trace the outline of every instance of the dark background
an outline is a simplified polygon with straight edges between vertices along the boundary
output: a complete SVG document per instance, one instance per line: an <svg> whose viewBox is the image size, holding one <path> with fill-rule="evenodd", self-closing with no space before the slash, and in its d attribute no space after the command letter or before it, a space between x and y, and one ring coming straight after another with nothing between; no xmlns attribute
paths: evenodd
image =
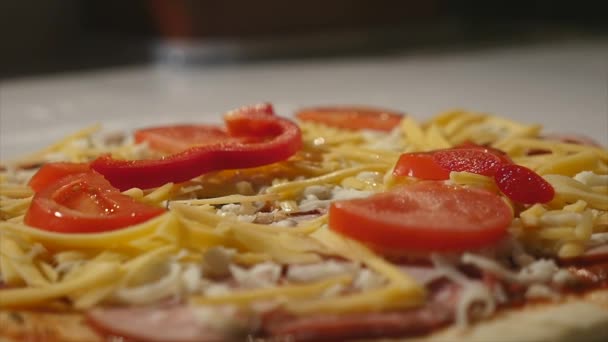
<svg viewBox="0 0 608 342"><path fill-rule="evenodd" d="M0 79L70 71L163 62L176 49L182 52L182 63L217 63L252 62L275 58L327 58L400 52L410 49L468 49L510 44L526 44L575 36L605 36L608 32L608 20L601 1L557 1L543 0L495 2L491 1L323 0L294 1L282 0L203 0L199 1L177 0L88 1L66 0L48 1L0 1Z"/></svg>

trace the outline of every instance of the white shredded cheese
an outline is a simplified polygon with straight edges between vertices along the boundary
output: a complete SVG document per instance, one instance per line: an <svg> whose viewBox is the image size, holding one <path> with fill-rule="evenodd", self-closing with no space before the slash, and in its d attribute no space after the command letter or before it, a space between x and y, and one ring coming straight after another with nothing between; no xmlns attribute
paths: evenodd
<svg viewBox="0 0 608 342"><path fill-rule="evenodd" d="M608 175L598 175L591 171L582 171L573 177L575 180L588 186L608 186Z"/></svg>
<svg viewBox="0 0 608 342"><path fill-rule="evenodd" d="M231 274L237 283L239 287L246 288L258 288L271 287L276 285L281 275L281 266L271 262L264 262L247 269L234 265L230 265L229 268Z"/></svg>
<svg viewBox="0 0 608 342"><path fill-rule="evenodd" d="M549 286L542 284L533 284L528 287L524 296L528 299L541 299L558 300L560 295L553 290Z"/></svg>
<svg viewBox="0 0 608 342"><path fill-rule="evenodd" d="M121 288L114 292L114 297L121 302L139 305L153 303L158 301L175 295L179 295L180 286L181 266L179 263L175 262L169 265L169 269L166 275L157 281L140 286L131 288Z"/></svg>
<svg viewBox="0 0 608 342"><path fill-rule="evenodd" d="M292 265L288 268L286 276L287 280L294 282L313 282L328 278L346 274L354 275L358 272L360 267L358 264L350 262L341 262L330 260L330 261L319 263L304 265Z"/></svg>
<svg viewBox="0 0 608 342"><path fill-rule="evenodd" d="M353 288L363 291L370 290L378 288L382 286L386 283L386 279L383 277L375 273L368 269L362 269L358 272L357 276L353 282Z"/></svg>

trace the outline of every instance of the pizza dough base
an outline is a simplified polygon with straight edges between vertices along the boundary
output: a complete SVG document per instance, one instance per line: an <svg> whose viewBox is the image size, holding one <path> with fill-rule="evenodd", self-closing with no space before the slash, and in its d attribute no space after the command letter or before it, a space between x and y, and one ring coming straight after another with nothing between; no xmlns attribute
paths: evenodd
<svg viewBox="0 0 608 342"><path fill-rule="evenodd" d="M452 342L456 341L479 342L507 342L586 341L593 342L608 341L608 288L591 292L582 297L570 297L559 303L548 303L529 306L524 308L501 311L492 319L480 322L463 331L454 326L424 337L399 339L377 339L373 341L432 342ZM103 338L96 333L85 321L84 315L76 313L64 313L60 314L45 312L21 311L5 311L0 311L0 342L34 341L53 342L104 342Z"/></svg>

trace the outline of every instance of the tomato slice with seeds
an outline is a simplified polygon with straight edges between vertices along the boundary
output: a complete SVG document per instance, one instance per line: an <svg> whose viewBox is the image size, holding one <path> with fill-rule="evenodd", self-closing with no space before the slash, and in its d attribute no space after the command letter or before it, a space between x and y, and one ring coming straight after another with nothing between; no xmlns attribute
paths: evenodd
<svg viewBox="0 0 608 342"><path fill-rule="evenodd" d="M337 232L370 245L379 252L393 255L397 252L461 251L488 246L494 244L505 236L513 216L511 209L499 196L487 190L447 185L442 182L432 182L428 181L399 187L387 192L374 195L368 198L333 202L329 209L329 228Z"/></svg>
<svg viewBox="0 0 608 342"><path fill-rule="evenodd" d="M532 170L520 165L510 164L501 166L497 171L494 176L495 181L498 187L506 196L512 200L523 204L546 203L551 201L555 195L555 191L551 184L546 181L542 177Z"/></svg>
<svg viewBox="0 0 608 342"><path fill-rule="evenodd" d="M30 180L28 184L35 192L41 191L45 187L66 176L74 174L85 173L90 170L90 165L86 163L54 162L56 163L48 163L42 166Z"/></svg>
<svg viewBox="0 0 608 342"><path fill-rule="evenodd" d="M309 121L324 124L328 126L345 129L356 130L366 129L389 132L399 124L404 114L393 111L368 107L347 107L335 106L333 107L318 107L302 109L296 113L296 118L302 121Z"/></svg>
<svg viewBox="0 0 608 342"><path fill-rule="evenodd" d="M164 209L138 202L132 198L121 193L99 174L93 171L85 173L79 173L66 176L48 185L35 194L23 221L28 225L44 230L65 233L90 233L114 230L140 223L163 213Z"/></svg>

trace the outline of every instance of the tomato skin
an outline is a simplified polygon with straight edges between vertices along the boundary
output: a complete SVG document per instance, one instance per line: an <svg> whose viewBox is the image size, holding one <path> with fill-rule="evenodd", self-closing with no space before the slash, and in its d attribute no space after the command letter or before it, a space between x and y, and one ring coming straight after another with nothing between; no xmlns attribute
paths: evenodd
<svg viewBox="0 0 608 342"><path fill-rule="evenodd" d="M28 225L44 230L63 233L91 233L108 231L118 229L146 221L165 212L163 209L138 202L128 196L122 194L100 175L94 171L90 172L68 175L47 186L35 194L23 221Z"/></svg>
<svg viewBox="0 0 608 342"><path fill-rule="evenodd" d="M310 121L319 123L334 127L345 129L356 130L366 129L389 132L399 124L404 115L398 112L375 108L367 107L346 107L336 106L334 107L318 107L302 109L296 113L296 118L302 121Z"/></svg>
<svg viewBox="0 0 608 342"><path fill-rule="evenodd" d="M451 171L440 166L435 160L431 154L425 153L406 153L401 155L393 171L393 175L399 177L408 176L428 180L444 180L449 179L450 172Z"/></svg>
<svg viewBox="0 0 608 342"><path fill-rule="evenodd" d="M41 191L42 189L51 184L66 176L74 174L85 173L90 170L90 165L86 163L55 162L57 163L50 163L44 164L30 180L27 184L36 192Z"/></svg>
<svg viewBox="0 0 608 342"><path fill-rule="evenodd" d="M485 146L479 145L469 141L466 141L459 145L454 147L460 149L477 149L485 152L494 154L505 164L514 164L513 160L509 157L507 153L499 149L489 146Z"/></svg>
<svg viewBox="0 0 608 342"><path fill-rule="evenodd" d="M434 160L439 166L451 171L464 171L492 177L502 163L501 159L493 153L489 153L478 149L469 149L461 148L459 149L448 149L435 151L432 155Z"/></svg>
<svg viewBox="0 0 608 342"><path fill-rule="evenodd" d="M424 180L448 180L451 171L464 171L487 176L493 176L497 169L504 163L511 163L510 159L506 159L498 155L494 152L485 148L477 147L469 148L462 147L458 148L454 148L431 151L423 153L405 153L401 155L393 171L393 176L406 176L415 177Z"/></svg>
<svg viewBox="0 0 608 342"><path fill-rule="evenodd" d="M555 194L554 187L534 171L523 166L514 164L512 165L504 165L499 168L494 176L495 181L498 187L506 196L512 200L523 204L546 203L551 201Z"/></svg>
<svg viewBox="0 0 608 342"><path fill-rule="evenodd" d="M227 114L225 118L228 134L232 137L237 137L242 140L238 142L230 141L219 141L215 143L202 146L193 147L179 153L156 160L135 160L129 161L115 160L108 156L102 156L91 162L91 168L103 175L112 185L123 191L136 186L143 189L161 186L170 182L183 182L208 172L228 169L247 168L265 165L284 160L296 153L302 146L301 133L299 127L289 120L272 115L264 111L259 113L252 112L250 107L245 107L245 112L234 111ZM265 111L267 107L260 107Z"/></svg>
<svg viewBox="0 0 608 342"><path fill-rule="evenodd" d="M379 252L394 254L395 251L428 253L429 251L454 252L489 246L506 236L512 217L511 208L497 195L485 190L446 185L442 182L420 182L415 184L398 187L388 192L378 194L368 198L334 202L329 209L329 228L344 235L370 245Z"/></svg>
<svg viewBox="0 0 608 342"><path fill-rule="evenodd" d="M228 133L220 128L215 126L205 125L176 125L172 126L160 126L137 130L134 134L135 143L147 143L150 148L157 151L169 154L177 153L185 150L191 147L210 144L229 139Z"/></svg>

